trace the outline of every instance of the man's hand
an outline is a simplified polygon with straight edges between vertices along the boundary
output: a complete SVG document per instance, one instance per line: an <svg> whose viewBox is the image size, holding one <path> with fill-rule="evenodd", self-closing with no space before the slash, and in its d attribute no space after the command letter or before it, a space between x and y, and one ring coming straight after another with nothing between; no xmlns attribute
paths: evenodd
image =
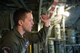
<svg viewBox="0 0 80 53"><path fill-rule="evenodd" d="M48 15L47 14L43 14L42 16L41 14L41 20L43 23L45 27L49 27L50 25L50 19Z"/></svg>

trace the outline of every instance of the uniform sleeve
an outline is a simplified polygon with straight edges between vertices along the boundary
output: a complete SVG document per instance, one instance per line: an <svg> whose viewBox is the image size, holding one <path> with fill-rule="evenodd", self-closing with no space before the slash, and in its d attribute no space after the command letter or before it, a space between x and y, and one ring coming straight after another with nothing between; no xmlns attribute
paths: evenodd
<svg viewBox="0 0 80 53"><path fill-rule="evenodd" d="M2 38L1 47L1 53L7 52L8 53L18 53L18 44L17 46L16 42L14 42L12 38L8 36Z"/></svg>
<svg viewBox="0 0 80 53"><path fill-rule="evenodd" d="M41 42L44 40L45 40L46 36L48 32L49 27L43 27L40 31L36 33L31 33L29 36L28 34L28 38L30 42L30 43L34 43Z"/></svg>

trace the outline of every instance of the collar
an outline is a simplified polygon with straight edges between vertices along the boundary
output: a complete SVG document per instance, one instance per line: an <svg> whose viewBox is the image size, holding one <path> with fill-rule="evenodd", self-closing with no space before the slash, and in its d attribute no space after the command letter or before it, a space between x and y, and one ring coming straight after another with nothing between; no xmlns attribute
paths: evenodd
<svg viewBox="0 0 80 53"><path fill-rule="evenodd" d="M23 38L22 35L18 32L17 28L14 28L13 30L15 33L17 37L18 35L18 37L23 39L24 38L31 34L30 32L26 32L23 34Z"/></svg>
<svg viewBox="0 0 80 53"><path fill-rule="evenodd" d="M14 28L13 31L15 32L16 36L20 37L18 38L23 38L21 34L18 32L17 28Z"/></svg>

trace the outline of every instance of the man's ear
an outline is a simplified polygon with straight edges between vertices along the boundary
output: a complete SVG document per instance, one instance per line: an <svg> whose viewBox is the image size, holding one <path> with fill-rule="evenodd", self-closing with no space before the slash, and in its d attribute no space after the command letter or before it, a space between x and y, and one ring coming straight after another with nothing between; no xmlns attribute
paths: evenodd
<svg viewBox="0 0 80 53"><path fill-rule="evenodd" d="M19 20L18 23L20 25L24 24L23 23L23 20Z"/></svg>

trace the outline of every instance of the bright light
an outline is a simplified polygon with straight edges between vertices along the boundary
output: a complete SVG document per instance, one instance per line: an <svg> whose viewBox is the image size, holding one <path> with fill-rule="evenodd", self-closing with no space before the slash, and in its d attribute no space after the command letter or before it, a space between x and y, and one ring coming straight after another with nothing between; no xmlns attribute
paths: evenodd
<svg viewBox="0 0 80 53"><path fill-rule="evenodd" d="M69 17L70 13L67 11L66 10L63 14L64 16Z"/></svg>
<svg viewBox="0 0 80 53"><path fill-rule="evenodd" d="M58 11L58 15L65 13L64 12L64 6L59 6Z"/></svg>
<svg viewBox="0 0 80 53"><path fill-rule="evenodd" d="M59 5L58 11L58 15L62 14L63 15L67 17L71 14L67 11L64 11L64 5L60 6Z"/></svg>

